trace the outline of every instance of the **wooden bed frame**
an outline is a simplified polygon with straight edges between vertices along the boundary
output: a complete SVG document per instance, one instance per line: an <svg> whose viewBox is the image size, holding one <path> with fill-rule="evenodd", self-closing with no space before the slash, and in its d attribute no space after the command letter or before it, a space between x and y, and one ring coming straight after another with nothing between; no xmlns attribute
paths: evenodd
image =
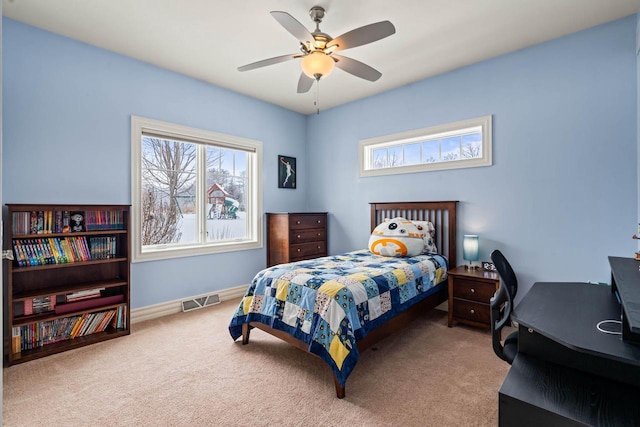
<svg viewBox="0 0 640 427"><path fill-rule="evenodd" d="M402 217L413 220L428 220L434 224L436 231L436 242L439 252L447 256L450 268L454 268L456 264L456 213L457 201L441 201L437 202L389 202L371 203L371 231L386 218ZM376 343L399 330L416 318L447 300L448 288L444 286L437 292L389 320L384 324L371 331L362 339L357 342L358 350L362 352ZM250 330L254 327L260 329L308 353L308 344L293 337L283 331L277 330L258 322L250 322L242 325L242 344L249 344ZM345 390L334 375L334 380L337 397L344 398Z"/></svg>

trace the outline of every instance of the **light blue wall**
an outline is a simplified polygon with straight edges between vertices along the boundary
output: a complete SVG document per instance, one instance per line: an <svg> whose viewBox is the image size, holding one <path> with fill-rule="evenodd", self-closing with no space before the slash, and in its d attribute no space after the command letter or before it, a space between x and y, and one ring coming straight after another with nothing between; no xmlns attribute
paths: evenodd
<svg viewBox="0 0 640 427"><path fill-rule="evenodd" d="M4 109L3 203L131 203L130 175L131 157L130 116L136 115L263 141L264 161L264 210L304 210L308 180L304 174L298 177L298 191L277 190L277 155L282 154L297 157L300 171L305 171L305 119L302 115L138 61L43 31L3 17L3 71ZM266 255L264 249L132 265L132 308L140 307L249 283L255 272L265 267Z"/></svg>
<svg viewBox="0 0 640 427"><path fill-rule="evenodd" d="M130 114L143 116L264 141L264 211L311 209L330 212L329 251L335 253L364 247L368 238L368 201L415 200L460 200L459 233L480 233L481 259L488 259L491 250L498 247L510 258L522 284L519 296L536 280L609 280L607 255L631 256L637 247L631 239L638 219L637 80L635 49L635 20L633 16L304 118L281 108L4 18L3 98L4 120L3 203L35 202L102 203L130 203ZM493 114L494 165L490 167L363 179L358 176L357 140L479 116ZM265 264L265 249L132 265L132 304L134 308L244 284ZM297 156L298 168L306 173L298 177L298 191L276 189L276 155Z"/></svg>
<svg viewBox="0 0 640 427"><path fill-rule="evenodd" d="M501 249L512 263L521 283L520 299L534 281L609 281L610 276L607 255L633 256L636 246L630 237L635 233L638 214L637 118L635 37L636 17L630 17L429 79L308 117L307 142L310 173L309 208L326 210L331 213L329 251L335 253L365 247L369 233L367 202L375 201L434 200L459 200L459 249L463 233L480 234L481 259L488 260L492 249ZM493 166L382 177L360 178L358 168L358 140L481 116L493 114Z"/></svg>

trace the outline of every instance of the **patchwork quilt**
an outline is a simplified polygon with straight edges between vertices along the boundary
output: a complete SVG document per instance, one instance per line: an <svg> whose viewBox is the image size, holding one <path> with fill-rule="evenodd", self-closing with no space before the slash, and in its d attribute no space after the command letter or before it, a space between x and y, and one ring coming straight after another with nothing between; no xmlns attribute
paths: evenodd
<svg viewBox="0 0 640 427"><path fill-rule="evenodd" d="M356 342L376 327L445 286L448 263L444 256L433 254L402 258L378 256L366 249L338 255L274 266L261 271L256 275L239 305L229 325L230 334L234 340L242 335L242 324L250 322L259 322L287 333L309 345L309 351L321 357L332 369L338 381L344 386L359 357Z"/></svg>

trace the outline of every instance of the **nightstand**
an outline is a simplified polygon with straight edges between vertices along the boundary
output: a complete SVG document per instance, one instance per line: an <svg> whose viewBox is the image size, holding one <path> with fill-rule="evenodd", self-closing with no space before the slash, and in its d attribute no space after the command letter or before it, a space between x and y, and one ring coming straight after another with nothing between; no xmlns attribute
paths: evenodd
<svg viewBox="0 0 640 427"><path fill-rule="evenodd" d="M455 320L473 326L490 328L490 300L498 288L500 283L499 273L486 271L479 269L468 269L463 266L460 266L453 269L448 272L448 325L450 328Z"/></svg>

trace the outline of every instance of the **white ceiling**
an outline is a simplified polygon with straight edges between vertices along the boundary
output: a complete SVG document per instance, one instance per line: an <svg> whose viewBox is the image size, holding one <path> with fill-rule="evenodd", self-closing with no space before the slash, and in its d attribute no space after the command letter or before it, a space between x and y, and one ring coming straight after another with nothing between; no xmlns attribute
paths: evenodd
<svg viewBox="0 0 640 427"><path fill-rule="evenodd" d="M312 31L315 27L307 12L314 4L324 7L327 11L320 28L334 38L357 27L384 20L392 21L396 29L396 34L376 42L339 53L368 64L383 74L376 83L363 80L337 69L320 83L319 101L322 110L398 87L509 52L633 14L640 10L640 0L395 0L235 0L2 0L4 16L171 70L305 114L314 113L315 87L305 94L295 92L300 72L299 59L240 73L236 67L271 57L299 52L298 41L268 13L274 10L286 11Z"/></svg>

